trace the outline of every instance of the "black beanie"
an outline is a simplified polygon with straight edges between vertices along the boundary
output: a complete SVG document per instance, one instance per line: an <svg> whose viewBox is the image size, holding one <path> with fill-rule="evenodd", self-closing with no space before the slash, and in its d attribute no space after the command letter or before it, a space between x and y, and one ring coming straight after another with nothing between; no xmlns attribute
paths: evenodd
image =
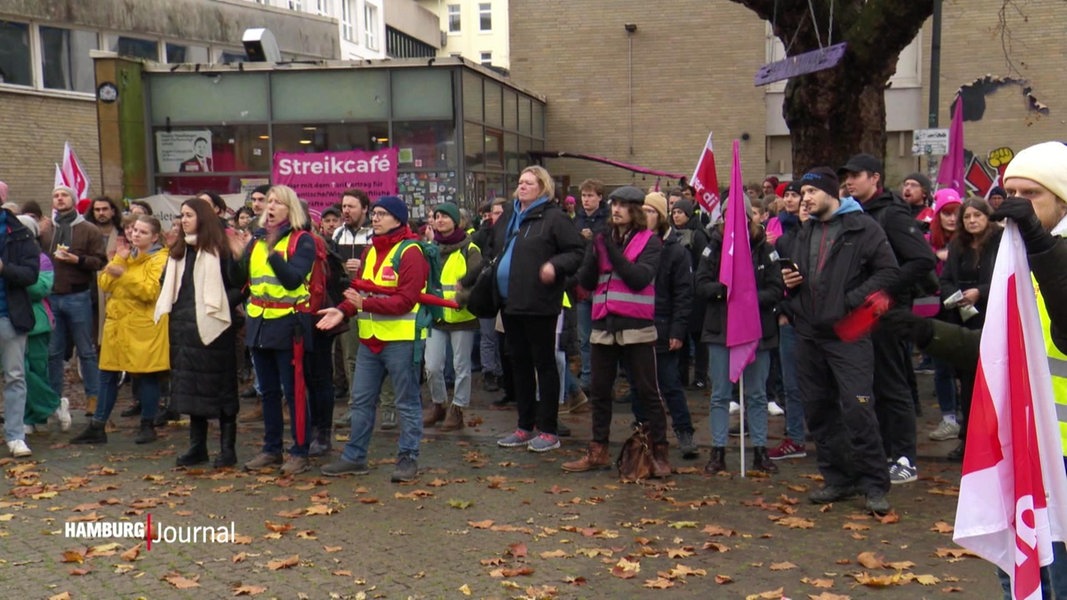
<svg viewBox="0 0 1067 600"><path fill-rule="evenodd" d="M808 172L802 177L800 182L801 186L811 186L825 192L829 195L835 198L839 198L840 183L835 173L829 167L817 167Z"/></svg>

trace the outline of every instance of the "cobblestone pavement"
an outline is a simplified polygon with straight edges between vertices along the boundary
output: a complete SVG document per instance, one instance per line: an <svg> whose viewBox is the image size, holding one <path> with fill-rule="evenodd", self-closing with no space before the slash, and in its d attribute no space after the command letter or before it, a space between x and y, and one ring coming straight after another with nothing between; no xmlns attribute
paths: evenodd
<svg viewBox="0 0 1067 600"><path fill-rule="evenodd" d="M940 459L955 442L930 442L925 434L937 423L929 376L921 376L927 417L920 419L920 481L895 488L890 495L899 522L882 523L863 514L861 498L824 509L806 503L806 492L819 485L813 456L779 463L783 472L772 477L703 476L709 440L706 397L689 392L703 457L684 462L671 447L675 475L667 481L621 484L613 471L564 475L558 465L579 455L589 437L589 414L563 417L575 432L561 450L542 455L495 446L495 439L514 428L514 411L488 410L490 395L480 392L478 376L464 432L425 435L418 481L404 485L389 483L397 434L376 431L371 451L373 469L368 476L329 479L313 471L288 478L269 472L173 468L174 459L187 445L188 423L170 424L155 444L134 446L137 421L118 417L130 393L123 389L107 445L88 447L65 443L86 421L79 409L72 433L46 432L29 436L33 459L0 459L6 484L0 503L0 589L14 598L164 598L249 596L259 598L614 598L647 597L741 598L766 592L763 598L997 598L999 593L992 566L976 558L952 556L951 533L936 530L954 521L959 466ZM154 543L150 551L137 539L66 538L66 522L144 522L150 513L157 530L189 526L234 527L237 543ZM254 425L239 429L238 457L245 461L256 452L263 427ZM615 404L614 453L626 435L630 419L628 405ZM771 417L772 436L781 436L784 417ZM736 470L738 454L734 437L727 459ZM334 457L348 432L338 429Z"/></svg>

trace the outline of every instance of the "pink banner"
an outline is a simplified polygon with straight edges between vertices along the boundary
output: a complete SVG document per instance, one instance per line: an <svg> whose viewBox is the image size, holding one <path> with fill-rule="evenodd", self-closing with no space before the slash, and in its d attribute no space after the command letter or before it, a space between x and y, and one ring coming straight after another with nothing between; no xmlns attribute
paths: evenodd
<svg viewBox="0 0 1067 600"><path fill-rule="evenodd" d="M275 184L286 185L294 189L298 196L308 203L310 209L318 213L333 204L340 202L342 191L351 188L363 189L374 200L382 195L397 195L397 151L394 147L376 151L363 151L359 150L335 152L307 153L295 153L277 152L274 157L271 181Z"/></svg>

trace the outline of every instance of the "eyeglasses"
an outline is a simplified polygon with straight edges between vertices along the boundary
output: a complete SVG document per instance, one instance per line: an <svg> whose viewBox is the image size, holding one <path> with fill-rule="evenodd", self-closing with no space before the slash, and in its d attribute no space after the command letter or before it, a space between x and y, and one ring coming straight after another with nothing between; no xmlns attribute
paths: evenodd
<svg viewBox="0 0 1067 600"><path fill-rule="evenodd" d="M384 217L390 215L389 211L373 210L371 213L371 219Z"/></svg>

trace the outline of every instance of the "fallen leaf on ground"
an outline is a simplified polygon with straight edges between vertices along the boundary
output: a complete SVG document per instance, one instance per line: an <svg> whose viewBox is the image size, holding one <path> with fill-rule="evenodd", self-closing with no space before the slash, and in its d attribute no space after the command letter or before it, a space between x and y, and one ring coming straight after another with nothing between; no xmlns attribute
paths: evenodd
<svg viewBox="0 0 1067 600"><path fill-rule="evenodd" d="M949 557L956 558L960 558L965 556L976 557L978 556L971 551L963 548L936 548L935 556L943 558Z"/></svg>
<svg viewBox="0 0 1067 600"><path fill-rule="evenodd" d="M668 572L668 576L673 579L684 578L691 575L700 576L706 576L707 573L705 569L694 569L682 564L677 564Z"/></svg>
<svg viewBox="0 0 1067 600"><path fill-rule="evenodd" d="M922 585L935 585L941 582L941 580L935 576L928 574L918 575L914 576L915 581L916 581Z"/></svg>
<svg viewBox="0 0 1067 600"><path fill-rule="evenodd" d="M481 521L468 521L468 525L476 529L488 529L493 526L494 522L493 520L488 519Z"/></svg>
<svg viewBox="0 0 1067 600"><path fill-rule="evenodd" d="M814 528L816 524L812 520L799 517L786 517L781 519L777 520L777 524L792 528L807 529Z"/></svg>
<svg viewBox="0 0 1067 600"><path fill-rule="evenodd" d="M759 600L763 599L772 600L770 599L777 600L781 598L784 592L784 587L781 587L775 590L770 590L759 593L746 596L746 600Z"/></svg>
<svg viewBox="0 0 1067 600"><path fill-rule="evenodd" d="M299 563L299 555L291 555L291 556L279 559L272 560L267 563L268 570L278 570L295 566Z"/></svg>
<svg viewBox="0 0 1067 600"><path fill-rule="evenodd" d="M797 568L797 565L787 561L786 562L772 563L769 568L773 571L789 570Z"/></svg>
<svg viewBox="0 0 1067 600"><path fill-rule="evenodd" d="M669 527L677 529L686 528L697 528L697 522L693 521L676 521L668 524Z"/></svg>
<svg viewBox="0 0 1067 600"><path fill-rule="evenodd" d="M136 545L127 550L120 555L120 559L121 558L126 561L131 562L137 559L140 551L140 544L136 544Z"/></svg>
<svg viewBox="0 0 1067 600"><path fill-rule="evenodd" d="M527 547L525 543L521 542L517 542L509 545L507 553L517 558L523 558L527 556Z"/></svg>
<svg viewBox="0 0 1067 600"><path fill-rule="evenodd" d="M578 586L584 585L588 582L584 577L578 576L566 576L562 581L571 585Z"/></svg>
<svg viewBox="0 0 1067 600"><path fill-rule="evenodd" d="M64 591L58 594L49 597L48 600L72 600L72 597L69 592Z"/></svg>
<svg viewBox="0 0 1067 600"><path fill-rule="evenodd" d="M733 583L733 579L728 575L721 574L717 574L714 579L717 584L722 585L726 584Z"/></svg>
<svg viewBox="0 0 1067 600"><path fill-rule="evenodd" d="M657 579L651 580L646 580L642 587L653 589L665 589L674 587L675 583L669 579L662 577L658 577Z"/></svg>
<svg viewBox="0 0 1067 600"><path fill-rule="evenodd" d="M666 551L669 558L685 558L693 556L692 548L688 547L684 547L680 548L668 548Z"/></svg>
<svg viewBox="0 0 1067 600"><path fill-rule="evenodd" d="M467 596L471 596L471 591L469 585L465 584L458 588L458 589L461 593Z"/></svg>
<svg viewBox="0 0 1067 600"><path fill-rule="evenodd" d="M83 550L70 550L62 552L62 563L75 563L80 564L84 562L85 555Z"/></svg>
<svg viewBox="0 0 1067 600"><path fill-rule="evenodd" d="M561 549L556 549L558 550L541 552L540 557L544 559L555 558L564 558L569 556L566 552Z"/></svg>
<svg viewBox="0 0 1067 600"><path fill-rule="evenodd" d="M451 499L448 502L448 506L455 509L466 509L472 506L473 502L465 500Z"/></svg>
<svg viewBox="0 0 1067 600"><path fill-rule="evenodd" d="M871 526L863 524L850 522L846 522L842 527L842 529L856 531L862 531L869 530Z"/></svg>
<svg viewBox="0 0 1067 600"><path fill-rule="evenodd" d="M906 583L907 580L899 573L883 575L872 575L866 572L861 572L852 575L857 582L865 586L879 588Z"/></svg>
<svg viewBox="0 0 1067 600"><path fill-rule="evenodd" d="M857 562L867 569L879 569L884 567L884 561L873 552L861 552L857 557Z"/></svg>
<svg viewBox="0 0 1067 600"><path fill-rule="evenodd" d="M886 562L884 566L895 569L900 570L907 570L913 568L915 565L915 563L908 561L898 561L894 562Z"/></svg>
<svg viewBox="0 0 1067 600"><path fill-rule="evenodd" d="M288 523L282 524L274 523L266 520L265 525L269 531L277 533L283 533L293 529L293 525Z"/></svg>
<svg viewBox="0 0 1067 600"><path fill-rule="evenodd" d="M199 582L198 584L199 575L195 576L192 578L187 578L177 573L171 573L163 577L163 579L178 589L188 589L200 586Z"/></svg>
<svg viewBox="0 0 1067 600"><path fill-rule="evenodd" d="M819 588L829 588L833 586L834 582L832 579L816 579L805 577L801 579L801 583L806 583L814 587Z"/></svg>
<svg viewBox="0 0 1067 600"><path fill-rule="evenodd" d="M937 521L929 530L934 531L940 533L952 533L954 529L953 525L942 521Z"/></svg>
<svg viewBox="0 0 1067 600"><path fill-rule="evenodd" d="M637 561L632 561L624 557L622 557L611 570L612 575L620 578L627 579L635 577L640 571L640 563Z"/></svg>
<svg viewBox="0 0 1067 600"><path fill-rule="evenodd" d="M75 568L68 573L73 576L82 576L86 575L92 571L88 568Z"/></svg>
<svg viewBox="0 0 1067 600"><path fill-rule="evenodd" d="M808 595L809 600L851 600L851 596L835 594L827 592L824 592L817 595Z"/></svg>
<svg viewBox="0 0 1067 600"><path fill-rule="evenodd" d="M252 596L259 594L267 590L267 588L262 586L248 585L243 585L238 587L234 588L233 596L241 596L245 595Z"/></svg>

